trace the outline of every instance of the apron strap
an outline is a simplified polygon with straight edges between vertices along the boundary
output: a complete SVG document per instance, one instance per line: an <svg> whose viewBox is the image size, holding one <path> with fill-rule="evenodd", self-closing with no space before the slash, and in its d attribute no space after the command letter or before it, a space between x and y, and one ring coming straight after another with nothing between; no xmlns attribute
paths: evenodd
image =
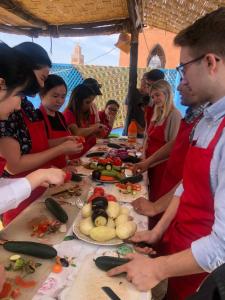
<svg viewBox="0 0 225 300"><path fill-rule="evenodd" d="M225 117L224 117L221 122L213 138L208 146L208 150L209 149L213 150L218 142L218 141L220 138L222 134L223 130L225 126Z"/></svg>

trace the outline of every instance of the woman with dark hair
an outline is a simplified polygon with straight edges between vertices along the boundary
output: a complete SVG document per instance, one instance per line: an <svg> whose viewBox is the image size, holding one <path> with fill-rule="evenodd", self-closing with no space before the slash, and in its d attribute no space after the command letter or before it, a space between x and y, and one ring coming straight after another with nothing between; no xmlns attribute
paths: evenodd
<svg viewBox="0 0 225 300"><path fill-rule="evenodd" d="M71 154L79 152L83 149L82 144L79 144L74 141L68 140L56 146L52 147L49 143L45 127L44 121L41 119L31 103L25 98L22 99L21 105L21 109L11 114L8 119L4 121L0 121L0 125L2 129L0 132L0 140L1 156L7 160L4 173L4 177L22 177L30 171L41 167L44 168L52 166L51 160L63 154ZM26 42L13 48L26 58L27 64L29 64L33 71L37 79L39 86L43 86L48 74L51 63L46 51L38 45L30 42ZM6 213L3 217L4 224L8 224L14 217L26 207L40 196L45 190L44 188L40 187L33 192L31 196L22 203L17 208ZM32 85L29 88L31 91Z"/></svg>
<svg viewBox="0 0 225 300"><path fill-rule="evenodd" d="M5 120L15 110L20 109L22 95L27 94L32 86L35 87L37 83L36 77L35 77L31 68L21 56L13 49L9 47L4 43L0 43L0 120ZM60 184L64 182L65 177L65 173L58 169L39 169L26 176L26 178L12 179L0 179L0 191L1 195L0 208L0 214L1 214L10 209L14 208L22 201L29 196L32 190L42 184ZM0 266L0 292L2 289L5 279L4 267Z"/></svg>
<svg viewBox="0 0 225 300"><path fill-rule="evenodd" d="M113 127L114 122L119 109L119 103L115 100L109 99L111 100L108 100L105 106L105 109L101 111L99 111L99 116L101 123L105 125L107 128L107 130L105 132L104 138L105 137L107 137L111 131Z"/></svg>
<svg viewBox="0 0 225 300"><path fill-rule="evenodd" d="M92 147L96 142L96 136L102 132L106 127L99 122L99 118L95 111L95 106L93 106L93 102L96 96L96 92L90 87L84 84L80 84L72 91L68 105L64 112L64 116L66 120L68 126L72 134L78 136L84 136L86 140L86 150Z"/></svg>
<svg viewBox="0 0 225 300"><path fill-rule="evenodd" d="M47 131L48 138L52 145L61 143L69 139L76 140L75 136L72 136L68 128L66 123L65 118L61 112L59 111L64 103L67 92L67 86L64 80L59 76L51 73L48 77L43 88L40 91L41 105L39 109L42 116L44 120ZM51 161L52 165L62 168L67 164L65 155L62 155Z"/></svg>

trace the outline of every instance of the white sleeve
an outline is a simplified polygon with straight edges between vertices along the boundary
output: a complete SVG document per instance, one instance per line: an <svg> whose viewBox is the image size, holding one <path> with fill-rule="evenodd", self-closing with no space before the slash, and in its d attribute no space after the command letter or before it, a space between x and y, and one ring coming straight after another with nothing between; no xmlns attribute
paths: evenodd
<svg viewBox="0 0 225 300"><path fill-rule="evenodd" d="M174 196L180 197L182 194L184 190L183 185L181 182L175 191Z"/></svg>
<svg viewBox="0 0 225 300"><path fill-rule="evenodd" d="M1 214L11 209L15 208L24 200L30 196L31 192L31 186L29 182L26 178L20 178L18 179L0 179L0 192L1 196L0 205L0 214Z"/></svg>

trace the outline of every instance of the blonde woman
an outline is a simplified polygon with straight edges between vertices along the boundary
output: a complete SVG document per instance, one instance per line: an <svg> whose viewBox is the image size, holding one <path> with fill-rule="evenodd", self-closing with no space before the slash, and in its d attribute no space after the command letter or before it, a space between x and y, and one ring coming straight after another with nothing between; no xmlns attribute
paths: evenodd
<svg viewBox="0 0 225 300"><path fill-rule="evenodd" d="M152 85L149 93L151 98L154 105L154 110L152 118L149 126L147 132L147 138L145 150L146 158L151 156L162 148L171 143L175 140L179 127L181 118L181 114L175 107L173 101L173 97L171 87L167 81L163 80L160 80ZM158 197L159 188L161 181L166 165L167 161L165 161L149 169L150 198L151 201L155 201ZM167 157L168 159L169 152Z"/></svg>

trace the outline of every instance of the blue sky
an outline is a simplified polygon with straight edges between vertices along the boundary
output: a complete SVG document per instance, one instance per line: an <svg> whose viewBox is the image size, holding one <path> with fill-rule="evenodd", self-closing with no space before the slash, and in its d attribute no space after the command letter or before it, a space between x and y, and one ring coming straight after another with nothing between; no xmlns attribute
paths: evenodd
<svg viewBox="0 0 225 300"><path fill-rule="evenodd" d="M96 59L95 58L104 54L112 49L118 38L117 34L112 35L99 36L83 37L70 37L52 38L52 55L50 52L51 42L49 37L39 37L33 41L37 43L44 47L48 53L53 63L71 63L71 55L76 44L79 43L82 49L82 52L84 55L85 64L98 65L105 65L118 66L119 62L119 51L117 48L108 54ZM31 37L10 34L0 33L0 39L9 45L9 46L13 46L25 41L31 41Z"/></svg>

